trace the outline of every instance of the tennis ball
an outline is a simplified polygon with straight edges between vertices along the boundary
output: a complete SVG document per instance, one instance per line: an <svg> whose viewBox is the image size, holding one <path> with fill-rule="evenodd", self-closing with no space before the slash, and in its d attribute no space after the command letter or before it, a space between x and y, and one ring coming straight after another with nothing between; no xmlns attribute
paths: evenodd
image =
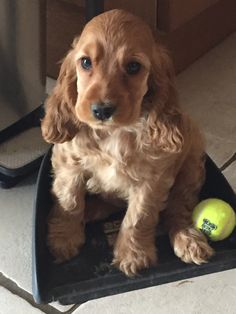
<svg viewBox="0 0 236 314"><path fill-rule="evenodd" d="M193 221L195 228L202 231L207 237L213 241L219 241L224 239L228 237L232 232L235 226L236 222L236 216L234 211L230 205L224 201L216 198L211 198L200 202L194 209L193 214Z"/></svg>

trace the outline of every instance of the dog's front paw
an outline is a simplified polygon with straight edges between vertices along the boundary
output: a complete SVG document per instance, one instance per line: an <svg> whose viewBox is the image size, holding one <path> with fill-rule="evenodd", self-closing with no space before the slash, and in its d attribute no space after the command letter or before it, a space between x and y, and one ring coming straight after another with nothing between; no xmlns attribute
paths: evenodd
<svg viewBox="0 0 236 314"><path fill-rule="evenodd" d="M157 255L155 245L150 245L149 243L145 246L139 243L135 243L135 241L132 241L124 236L119 236L116 243L114 250L114 255L113 264L117 267L129 277L133 277L137 274L139 270L153 266L157 264Z"/></svg>
<svg viewBox="0 0 236 314"><path fill-rule="evenodd" d="M50 251L55 258L55 262L58 263L69 260L78 254L80 249L83 245L85 241L84 228L81 222L76 220L75 217L64 219L60 217L53 217L49 219L48 228L48 246Z"/></svg>
<svg viewBox="0 0 236 314"><path fill-rule="evenodd" d="M185 229L174 232L170 235L170 237L175 254L183 261L186 263L194 263L199 265L207 262L210 257L214 254L214 250L210 247L205 236L199 231L190 227Z"/></svg>

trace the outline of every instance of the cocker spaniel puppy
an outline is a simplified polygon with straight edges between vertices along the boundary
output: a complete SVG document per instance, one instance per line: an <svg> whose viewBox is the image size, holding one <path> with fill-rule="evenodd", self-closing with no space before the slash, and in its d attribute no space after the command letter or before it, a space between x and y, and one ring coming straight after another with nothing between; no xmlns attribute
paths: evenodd
<svg viewBox="0 0 236 314"><path fill-rule="evenodd" d="M68 260L77 254L85 241L84 231L85 221L93 216L85 200L86 193L100 194L103 198L125 200L128 205L114 248L114 264L129 277L141 270L157 263L157 251L155 245L155 236L159 220L161 220L169 235L175 254L187 263L203 264L213 253L204 235L192 227L192 211L198 200L198 194L204 180L204 144L198 129L181 109L178 103L174 82L173 66L166 50L153 36L148 26L138 18L129 13L119 10L112 10L94 18L86 25L81 35L74 42L62 65L57 83L46 104L46 113L42 123L42 132L46 141L54 144L52 158L54 178L52 191L55 204L50 216L48 242L51 251L58 261ZM94 209L94 215L99 218L99 212L104 216L104 209L97 204Z"/></svg>

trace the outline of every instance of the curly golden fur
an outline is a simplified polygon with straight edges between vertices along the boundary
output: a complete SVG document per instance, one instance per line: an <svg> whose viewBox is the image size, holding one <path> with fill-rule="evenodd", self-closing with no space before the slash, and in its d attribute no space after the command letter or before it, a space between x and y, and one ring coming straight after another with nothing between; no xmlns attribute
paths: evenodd
<svg viewBox="0 0 236 314"><path fill-rule="evenodd" d="M78 253L85 240L84 231L85 222L90 219L97 219L109 214L109 209L95 202L90 207L85 200L86 192L100 194L104 198L112 199L116 198L127 202L128 206L114 248L114 264L129 277L135 274L141 269L157 264L157 253L155 245L155 236L157 225L160 219L168 232L175 254L186 262L200 264L206 261L213 253L204 236L192 227L191 217L193 208L198 200L198 194L204 180L204 143L198 129L181 109L178 103L174 81L174 70L167 51L153 36L148 26L137 17L120 10L113 10L97 16L86 25L80 37L75 40L71 50L64 59L56 86L46 104L46 115L42 122L42 132L46 141L54 143L52 161L54 176L52 191L55 203L49 218L49 232L48 241L51 251L59 261L69 259ZM90 105L102 102L115 104L116 109L111 118L104 120L96 119ZM127 73L127 65L131 62L139 63L140 69L134 74ZM91 61L89 68L83 68L82 63L85 57Z"/></svg>

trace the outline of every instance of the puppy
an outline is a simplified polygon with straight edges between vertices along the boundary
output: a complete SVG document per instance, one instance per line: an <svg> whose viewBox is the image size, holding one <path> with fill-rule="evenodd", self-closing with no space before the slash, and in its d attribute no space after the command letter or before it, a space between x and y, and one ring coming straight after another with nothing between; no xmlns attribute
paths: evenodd
<svg viewBox="0 0 236 314"><path fill-rule="evenodd" d="M57 83L46 103L46 113L42 123L42 134L46 141L53 143L52 163L54 179L52 189L54 205L49 218L49 229L48 242L51 251L58 261L67 260L78 254L85 241L84 230L86 217L91 216L91 208L87 209L85 198L87 192L100 195L104 198L119 199L127 202L127 209L114 248L114 264L128 276L134 276L139 270L157 264L157 251L155 245L155 233L160 218L170 238L175 254L187 263L203 264L213 253L204 235L192 227L192 209L197 204L199 191L204 181L204 143L198 129L181 109L178 103L174 81L174 72L172 63L166 50L153 36L150 29L143 21L129 13L119 10L112 10L94 18L86 25L80 37L74 40L72 48L63 61ZM99 209L103 218L105 211L96 204L95 216L99 219Z"/></svg>

